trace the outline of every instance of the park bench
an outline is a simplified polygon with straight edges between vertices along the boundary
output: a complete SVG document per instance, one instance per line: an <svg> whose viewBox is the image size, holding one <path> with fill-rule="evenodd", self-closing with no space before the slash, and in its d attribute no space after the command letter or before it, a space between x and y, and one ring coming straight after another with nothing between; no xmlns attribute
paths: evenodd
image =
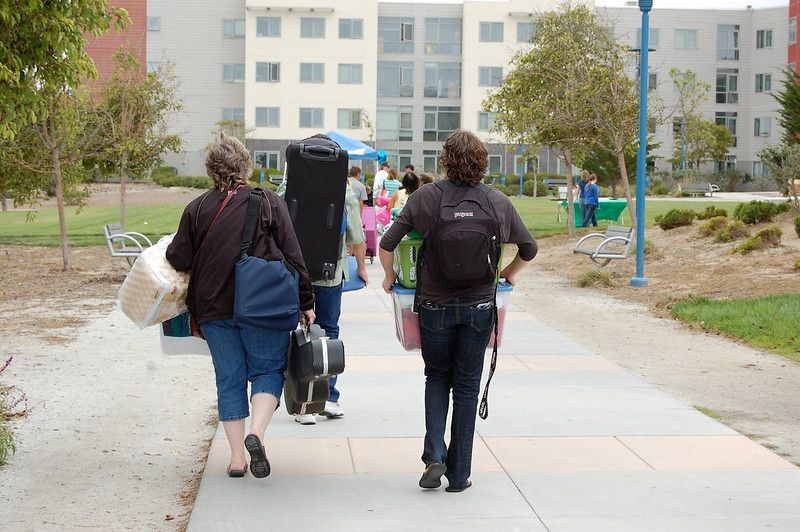
<svg viewBox="0 0 800 532"><path fill-rule="evenodd" d="M574 247L573 252L577 254L584 254L590 257L590 259L601 267L607 265L611 260L628 258L633 240L634 230L632 227L615 226L608 226L606 233L592 233L581 238ZM601 239L600 243L596 246L592 243L591 245L584 247L586 241Z"/></svg>
<svg viewBox="0 0 800 532"><path fill-rule="evenodd" d="M129 265L133 265L137 257L140 256L145 247L152 246L152 242L143 234L137 232L127 231L123 231L120 224L106 224L104 227L104 234L112 257L125 257Z"/></svg>
<svg viewBox="0 0 800 532"><path fill-rule="evenodd" d="M679 190L682 194L686 194L696 196L704 195L708 193L712 198L714 192L718 192L720 190L717 185L710 183L690 183L686 184L679 184Z"/></svg>

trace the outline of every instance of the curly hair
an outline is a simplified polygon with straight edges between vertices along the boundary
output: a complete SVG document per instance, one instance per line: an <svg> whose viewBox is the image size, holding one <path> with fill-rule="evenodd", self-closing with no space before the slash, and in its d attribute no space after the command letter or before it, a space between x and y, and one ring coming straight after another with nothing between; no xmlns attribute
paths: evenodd
<svg viewBox="0 0 800 532"><path fill-rule="evenodd" d="M207 174L212 178L215 188L223 191L233 188L238 185L247 185L252 173L253 165L250 154L246 147L236 138L221 134L213 143L208 151L205 163Z"/></svg>
<svg viewBox="0 0 800 532"><path fill-rule="evenodd" d="M488 164L488 154L484 145L477 136L470 132L458 129L445 142L439 157L439 162L445 170L446 177L450 180L473 184L479 183L483 180Z"/></svg>

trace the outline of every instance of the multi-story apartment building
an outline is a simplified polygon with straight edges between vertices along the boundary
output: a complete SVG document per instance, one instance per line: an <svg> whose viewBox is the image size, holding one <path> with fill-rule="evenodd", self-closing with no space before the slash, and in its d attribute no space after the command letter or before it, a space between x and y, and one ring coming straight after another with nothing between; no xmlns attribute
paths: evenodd
<svg viewBox="0 0 800 532"><path fill-rule="evenodd" d="M265 167L283 168L283 152L287 144L321 131L335 130L386 149L392 164L401 167L410 162L423 170L436 171L437 151L450 132L460 127L475 131L488 143L491 173L516 172L523 163L527 170L559 171L561 162L545 149L540 151L538 160L520 161L517 149L491 131L492 117L481 109L482 101L508 71L512 55L528 45L538 14L559 4L557 0L466 1L462 4L378 2L374 0L248 0L222 3L194 2L191 18L183 1L150 0L148 6L148 66L170 59L176 66L184 109L171 126L184 135L185 151L169 155L166 162L185 174L203 173L203 150L218 119L243 119L249 129L248 144L256 160ZM691 69L712 86L709 100L701 108L701 113L734 131L736 143L720 166L735 166L752 175L764 171L755 154L766 143L780 140L774 101L769 93L778 88L793 30L785 8L754 10L682 10L656 9L651 13L652 47L650 74L655 89L669 110L674 107L675 93L668 73L670 68ZM613 26L616 37L636 48L641 13L635 8L597 8L600 15ZM669 167L674 145L673 116L656 126L658 167Z"/></svg>

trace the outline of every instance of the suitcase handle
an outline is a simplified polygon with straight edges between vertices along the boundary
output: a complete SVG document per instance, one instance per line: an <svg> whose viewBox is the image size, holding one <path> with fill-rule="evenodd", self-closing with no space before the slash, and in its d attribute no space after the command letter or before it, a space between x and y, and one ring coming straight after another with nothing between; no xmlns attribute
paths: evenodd
<svg viewBox="0 0 800 532"><path fill-rule="evenodd" d="M339 157L339 148L316 145L302 144L301 143L299 151L301 157L317 160L330 161L336 161Z"/></svg>

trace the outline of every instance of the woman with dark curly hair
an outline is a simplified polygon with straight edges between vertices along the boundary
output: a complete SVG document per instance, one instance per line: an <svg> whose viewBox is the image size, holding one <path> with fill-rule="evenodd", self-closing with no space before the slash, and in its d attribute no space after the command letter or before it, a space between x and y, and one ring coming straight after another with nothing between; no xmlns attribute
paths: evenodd
<svg viewBox="0 0 800 532"><path fill-rule="evenodd" d="M175 269L191 273L186 303L208 343L215 371L219 415L229 443L231 456L228 471L229 477L244 477L248 467L245 457L245 447L250 455L249 469L255 477L268 477L271 468L262 442L267 427L279 403L287 362L289 331L268 329L238 323L233 319L235 266L242 254L242 240L251 189L247 183L252 171L250 152L235 138L223 135L210 146L206 160L207 171L215 187L190 203L185 209L176 234L165 255ZM250 255L270 260L287 260L299 274L301 321L314 322L314 298L308 274L286 205L274 192L264 189L249 251ZM250 405L252 409L250 433L245 437L245 419L250 413ZM248 402L248 380L250 391Z"/></svg>
<svg viewBox="0 0 800 532"><path fill-rule="evenodd" d="M516 243L518 248L517 256L498 274L513 285L517 274L536 254L538 246L506 195L481 183L489 162L487 152L481 141L471 132L456 130L444 143L439 159L447 178L431 185L421 187L412 194L397 219L380 242L380 258L385 274L383 288L389 294L397 276L393 269L393 251L405 235L414 228L424 237L421 266L417 279L422 355L425 365L425 415L426 433L422 458L426 468L418 484L424 488L439 488L443 474L448 480L447 492L460 492L470 487L471 458L479 389L485 353L494 325L495 314L494 303L496 267L491 258L499 257L499 243ZM444 439L451 389L453 406L450 445L446 445ZM486 254L472 252L480 249L493 250ZM476 260L463 260L473 254ZM492 235L483 240L486 232Z"/></svg>

